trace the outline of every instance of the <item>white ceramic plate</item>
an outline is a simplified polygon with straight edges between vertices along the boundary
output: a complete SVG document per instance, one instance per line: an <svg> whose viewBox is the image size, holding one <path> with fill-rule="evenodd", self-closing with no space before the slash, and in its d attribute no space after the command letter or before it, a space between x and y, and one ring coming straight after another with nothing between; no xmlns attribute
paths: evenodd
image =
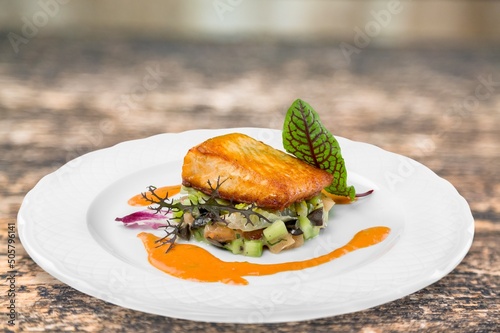
<svg viewBox="0 0 500 333"><path fill-rule="evenodd" d="M127 205L127 200L150 185L161 186L179 184L183 157L189 148L211 137L230 132L242 132L282 150L281 132L277 130L252 128L236 128L216 130L197 130L174 134L163 134L140 140L126 142L81 156L44 178L27 195L18 214L19 235L26 251L46 271L63 282L87 294L124 307L155 314L198 321L243 323L296 321L337 315L362 310L403 297L435 282L453 270L465 256L472 243L474 222L468 205L452 185L424 166L408 158L385 151L372 145L338 138L349 173L348 183L356 186L358 192L375 189L373 194L350 205L336 205L324 233L301 248L277 255L267 253L261 258L242 257L214 248L208 249L224 261L245 260L264 263L308 259L346 244L357 231L372 226L389 226L392 230L390 236L382 243L349 254L331 262L314 268L259 277L248 277L249 285L243 286L185 281L165 274L149 265L142 243L136 236L141 230L124 227L113 218L138 210Z"/></svg>

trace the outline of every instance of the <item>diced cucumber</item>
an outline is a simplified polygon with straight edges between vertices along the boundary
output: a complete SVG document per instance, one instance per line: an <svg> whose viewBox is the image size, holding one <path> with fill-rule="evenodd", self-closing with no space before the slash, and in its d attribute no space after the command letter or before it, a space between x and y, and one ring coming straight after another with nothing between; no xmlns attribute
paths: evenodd
<svg viewBox="0 0 500 333"><path fill-rule="evenodd" d="M308 209L306 201L303 201L295 203L295 206L296 212L298 216L302 216L306 217L308 214Z"/></svg>
<svg viewBox="0 0 500 333"><path fill-rule="evenodd" d="M313 231L312 238L318 236L320 232L320 230L323 228L320 226L313 226Z"/></svg>
<svg viewBox="0 0 500 333"><path fill-rule="evenodd" d="M299 216L298 220L299 222L299 227L302 231L304 235L304 239L306 240L311 238L313 233L312 229L313 227L310 222L308 218L304 216Z"/></svg>
<svg viewBox="0 0 500 333"><path fill-rule="evenodd" d="M261 240L245 240L244 242L244 246L243 253L245 256L258 257L262 256L263 248L263 241Z"/></svg>
<svg viewBox="0 0 500 333"><path fill-rule="evenodd" d="M192 229L192 234L196 240L196 241L200 242L205 241L204 234L204 229L203 227L201 228Z"/></svg>
<svg viewBox="0 0 500 333"><path fill-rule="evenodd" d="M240 204L236 204L235 207L235 208L240 209L245 209L250 205L246 203L238 203Z"/></svg>
<svg viewBox="0 0 500 333"><path fill-rule="evenodd" d="M194 194L189 194L188 197L189 200L191 205L197 205L198 203L198 197Z"/></svg>
<svg viewBox="0 0 500 333"><path fill-rule="evenodd" d="M285 238L288 233L285 223L281 220L277 220L274 222L268 227L263 230L263 233L266 240L269 244L273 244L280 240Z"/></svg>
<svg viewBox="0 0 500 333"><path fill-rule="evenodd" d="M193 218L199 217L200 216L199 207L195 206L195 208L194 206L191 212L191 216L192 214Z"/></svg>
<svg viewBox="0 0 500 333"><path fill-rule="evenodd" d="M291 234L287 233L285 238L278 241L277 241L273 244L272 245L268 243L267 246L270 252L273 253L278 253L292 246L295 242L294 238Z"/></svg>
<svg viewBox="0 0 500 333"><path fill-rule="evenodd" d="M232 241L224 246L224 247L230 251L234 254L239 254L243 253L244 247L244 240L241 236L240 238L237 238Z"/></svg>
<svg viewBox="0 0 500 333"><path fill-rule="evenodd" d="M182 186L181 189L180 193L183 194L188 194L188 198L189 196L193 196L197 198L197 202L203 201L204 203L209 196L203 193L202 192L190 187Z"/></svg>
<svg viewBox="0 0 500 333"><path fill-rule="evenodd" d="M183 216L184 212L183 210L172 210L172 219L175 221L180 221L181 217Z"/></svg>
<svg viewBox="0 0 500 333"><path fill-rule="evenodd" d="M318 235L319 231L319 228L320 227L314 227L308 218L304 216L299 216L298 220L299 222L299 228L302 230L304 237L305 240L312 238ZM318 230L314 229L317 228Z"/></svg>
<svg viewBox="0 0 500 333"><path fill-rule="evenodd" d="M217 198L214 200L218 201L216 202L222 205L227 205L231 203L227 200L221 198Z"/></svg>
<svg viewBox="0 0 500 333"><path fill-rule="evenodd" d="M312 210L313 210L323 205L321 198L321 195L317 195L315 196L309 200L309 203L312 204L313 208Z"/></svg>

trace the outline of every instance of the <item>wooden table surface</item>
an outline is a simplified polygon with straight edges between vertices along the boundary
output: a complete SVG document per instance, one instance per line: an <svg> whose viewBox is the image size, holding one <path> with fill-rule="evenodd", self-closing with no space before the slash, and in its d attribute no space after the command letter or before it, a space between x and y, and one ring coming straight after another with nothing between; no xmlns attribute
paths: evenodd
<svg viewBox="0 0 500 333"><path fill-rule="evenodd" d="M20 46L17 55L6 38L0 41L0 232L2 281L2 312L7 314L9 281L7 253L8 225L13 223L24 196L41 178L77 156L124 141L166 132L179 132L192 129L236 127L281 127L285 112L294 99L301 98L312 104L320 114L324 123L334 134L369 143L418 160L452 183L468 201L475 219L475 238L469 253L453 272L432 285L406 297L365 311L311 321L276 324L219 324L173 319L126 309L86 295L58 281L33 262L16 238L15 299L17 316L14 326L8 326L8 316L2 316L0 325L5 331L174 332L381 332L493 332L500 324L500 200L500 48L415 47L408 49L361 49L348 59L341 52L337 43L322 45L255 43L218 44L115 39L95 41L47 39L37 37Z"/></svg>

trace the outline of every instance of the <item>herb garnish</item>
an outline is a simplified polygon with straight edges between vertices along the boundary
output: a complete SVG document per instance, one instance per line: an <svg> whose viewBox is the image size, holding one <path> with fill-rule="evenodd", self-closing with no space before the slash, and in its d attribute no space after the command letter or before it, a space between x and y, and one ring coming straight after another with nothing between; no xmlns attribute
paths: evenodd
<svg viewBox="0 0 500 333"><path fill-rule="evenodd" d="M347 197L352 201L357 196L363 196L370 193L357 195L354 186L347 186L347 172L339 143L331 133L323 126L317 113L310 105L301 99L296 99L288 110L286 115L282 133L282 139L285 150L300 159L316 167L329 172L334 175L332 183L324 189L331 194Z"/></svg>
<svg viewBox="0 0 500 333"><path fill-rule="evenodd" d="M238 212L246 220L245 224L253 224L252 219L262 219L267 222L272 223L269 219L253 210L258 207L253 204L246 205L244 208L239 208L231 201L221 200L219 194L219 189L226 180L220 182L220 176L217 180L217 184L213 187L209 179L207 182L212 191L206 199L199 199L197 203L188 198L188 203L182 200L176 200L168 197L168 192L163 198L155 192L157 188L153 186L148 187L149 196L146 192L142 193L143 198L152 204L147 208L154 211L157 214L167 214L171 212L175 215L180 215L178 221L167 220L165 226L166 235L157 241L160 246L168 244L173 245L178 237L189 240L193 229L202 228L208 223L213 222L218 222L227 225L228 223L224 218ZM194 220L192 223L187 223L184 218L186 213L190 213ZM166 252L172 247L170 245Z"/></svg>

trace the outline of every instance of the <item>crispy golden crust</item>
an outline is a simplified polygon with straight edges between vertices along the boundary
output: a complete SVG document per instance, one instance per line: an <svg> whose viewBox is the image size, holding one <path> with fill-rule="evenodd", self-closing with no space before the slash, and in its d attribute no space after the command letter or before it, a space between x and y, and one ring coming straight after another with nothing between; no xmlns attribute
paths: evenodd
<svg viewBox="0 0 500 333"><path fill-rule="evenodd" d="M185 157L182 172L183 185L190 186L208 194L212 192L207 180L209 180L214 187L219 177L221 181L225 181L219 189L220 197L238 202L253 203L260 207L281 210L295 202L310 198L319 192L331 183L333 176L329 173L314 167L290 155L269 146L246 135L238 133L232 133L212 138L190 149Z"/></svg>

